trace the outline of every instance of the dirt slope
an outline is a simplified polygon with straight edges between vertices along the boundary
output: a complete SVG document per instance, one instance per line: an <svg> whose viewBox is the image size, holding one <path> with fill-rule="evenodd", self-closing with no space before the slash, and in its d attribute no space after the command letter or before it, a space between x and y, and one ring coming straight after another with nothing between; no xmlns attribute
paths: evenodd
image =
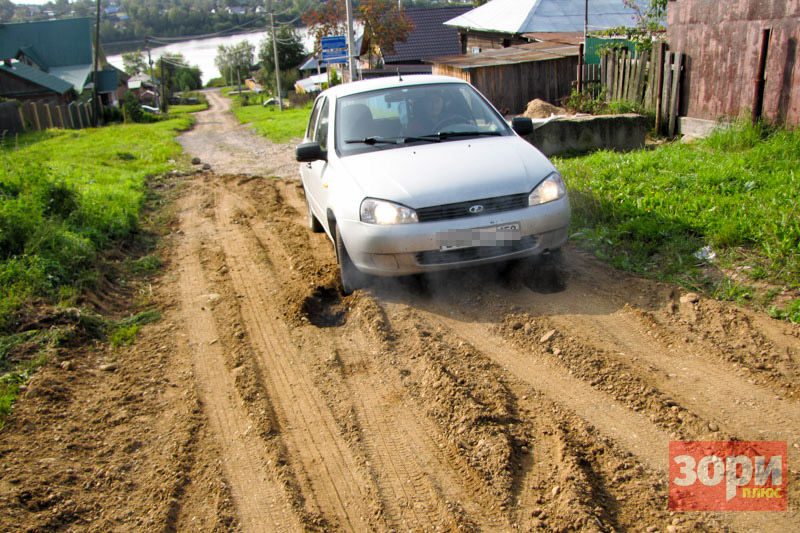
<svg viewBox="0 0 800 533"><path fill-rule="evenodd" d="M118 355L113 373L95 369L106 353L81 354L77 370L50 364L32 386L0 437L3 461L0 529L177 530L318 531L433 531L585 530L589 531L798 530L798 513L671 513L666 510L668 440L768 439L789 441L791 465L797 464L800 433L799 328L706 299L682 304L676 289L615 272L579 250L567 248L561 276L530 267L472 269L419 279L377 280L372 287L342 299L337 292L334 251L325 236L307 231L302 189L294 177L291 148L268 144L228 120L219 107L200 116L201 126L181 138L182 144L216 170L185 178L170 244L168 270L153 290L165 309L165 320L146 329L137 344ZM237 154L251 150L280 154L252 166ZM221 146L222 139L238 139L236 149ZM790 507L797 508L798 495L791 491ZM790 487L799 480L793 469Z"/></svg>

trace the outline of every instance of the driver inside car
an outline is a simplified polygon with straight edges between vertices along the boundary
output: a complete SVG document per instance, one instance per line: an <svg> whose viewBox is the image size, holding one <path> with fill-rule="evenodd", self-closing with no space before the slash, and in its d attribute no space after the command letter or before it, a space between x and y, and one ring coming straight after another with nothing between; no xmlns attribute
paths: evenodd
<svg viewBox="0 0 800 533"><path fill-rule="evenodd" d="M414 111L412 120L409 123L406 132L408 136L415 136L432 134L436 133L435 128L445 118L445 103L443 95L438 91L431 91L425 98L418 100L414 103Z"/></svg>

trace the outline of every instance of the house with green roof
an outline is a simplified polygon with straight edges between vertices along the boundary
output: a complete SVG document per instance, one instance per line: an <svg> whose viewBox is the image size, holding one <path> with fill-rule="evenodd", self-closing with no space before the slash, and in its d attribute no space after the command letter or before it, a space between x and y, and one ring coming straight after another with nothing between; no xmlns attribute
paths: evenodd
<svg viewBox="0 0 800 533"><path fill-rule="evenodd" d="M72 18L68 19L18 23L0 24L0 96L25 101L33 100L57 103L69 103L85 90L93 88L93 55L91 18ZM106 94L105 103L115 103L119 71L108 64L102 56L101 70L98 74L98 92Z"/></svg>

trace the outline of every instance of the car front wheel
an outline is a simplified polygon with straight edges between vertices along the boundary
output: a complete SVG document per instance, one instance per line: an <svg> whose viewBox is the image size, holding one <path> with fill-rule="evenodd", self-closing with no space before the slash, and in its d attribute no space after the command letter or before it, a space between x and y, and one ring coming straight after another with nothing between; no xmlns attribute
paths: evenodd
<svg viewBox="0 0 800 533"><path fill-rule="evenodd" d="M338 229L335 232L335 247L337 259L339 264L340 278L340 289L343 295L348 295L357 289L362 288L365 283L365 275L356 268L348 254Z"/></svg>

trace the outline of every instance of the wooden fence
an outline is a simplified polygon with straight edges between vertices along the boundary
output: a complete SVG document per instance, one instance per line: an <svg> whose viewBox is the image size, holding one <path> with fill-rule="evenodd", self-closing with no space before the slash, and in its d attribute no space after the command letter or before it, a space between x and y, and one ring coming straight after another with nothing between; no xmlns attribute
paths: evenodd
<svg viewBox="0 0 800 533"><path fill-rule="evenodd" d="M92 126L92 110L90 105L86 103L81 104L74 102L67 105L61 105L36 102L25 102L18 109L22 124L27 131L33 130L38 131L50 128L71 129L82 129Z"/></svg>
<svg viewBox="0 0 800 533"><path fill-rule="evenodd" d="M654 111L656 116L656 129L671 136L675 134L677 124L678 104L684 59L683 54L668 52L664 42L656 42L651 50L633 54L627 50L614 50L603 56L600 64L583 65L582 88L590 92L593 97L598 97L605 88L607 101L625 101L643 105L646 111Z"/></svg>

